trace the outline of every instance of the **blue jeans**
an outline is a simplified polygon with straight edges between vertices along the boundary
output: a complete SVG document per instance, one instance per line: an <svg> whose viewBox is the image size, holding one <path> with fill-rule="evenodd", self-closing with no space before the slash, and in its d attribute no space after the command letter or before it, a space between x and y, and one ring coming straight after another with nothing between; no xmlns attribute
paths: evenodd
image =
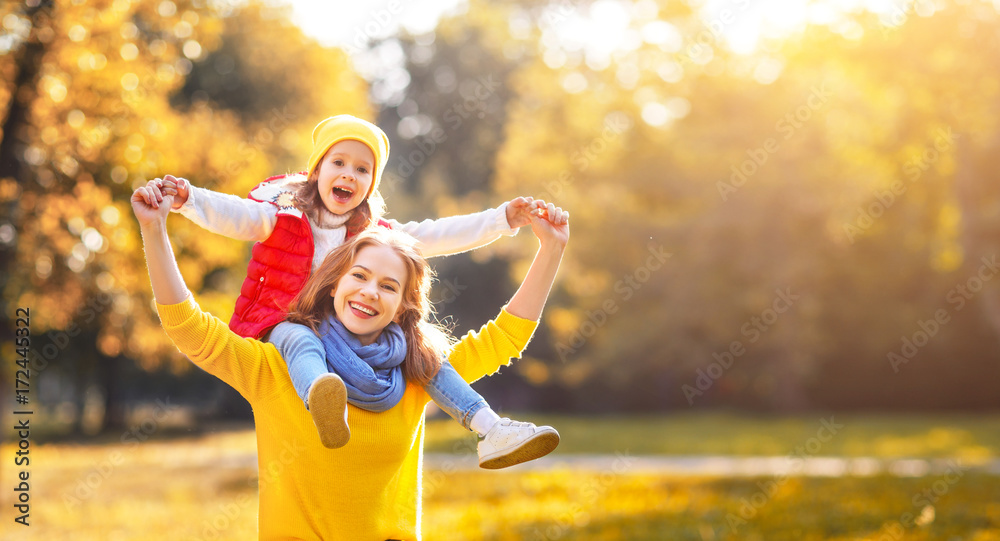
<svg viewBox="0 0 1000 541"><path fill-rule="evenodd" d="M312 330L305 326L287 322L283 322L274 327L266 341L274 345L285 360L292 383L299 397L306 403L310 386L321 375L328 372L325 349L321 341ZM436 375L424 388L433 401L444 411L467 429L471 430L471 420L478 411L488 405L484 398L478 393L462 378L448 361L444 360L440 369Z"/></svg>

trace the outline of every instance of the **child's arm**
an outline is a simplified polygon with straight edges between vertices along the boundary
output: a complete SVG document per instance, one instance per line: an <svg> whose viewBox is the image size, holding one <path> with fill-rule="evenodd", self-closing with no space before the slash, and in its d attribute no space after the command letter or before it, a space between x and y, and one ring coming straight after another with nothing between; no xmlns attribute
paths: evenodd
<svg viewBox="0 0 1000 541"><path fill-rule="evenodd" d="M168 193L176 197L170 207L198 225L212 232L238 240L255 241L266 239L272 233L277 221L277 207L268 203L256 201L193 186L185 179L167 175L162 179L151 180L146 186L154 196L161 198Z"/></svg>
<svg viewBox="0 0 1000 541"><path fill-rule="evenodd" d="M517 228L529 224L528 215L540 202L528 197L519 197L496 208L477 213L416 222L399 223L393 220L388 220L393 228L402 230L420 241L420 249L425 257L431 257L455 254L478 248L491 243L504 235L511 236L517 233Z"/></svg>
<svg viewBox="0 0 1000 541"><path fill-rule="evenodd" d="M179 271L166 230L166 218L170 209L171 195L162 196L159 203L155 194L147 187L139 187L133 194L131 203L140 226L151 284L161 322L168 335L182 353L188 356L195 364L229 384L249 400L261 393L275 379L264 375L273 372L281 361L274 348L257 341L243 338L230 331L227 325L217 318L202 311L193 300Z"/></svg>
<svg viewBox="0 0 1000 541"><path fill-rule="evenodd" d="M527 344L536 326L556 275L569 237L568 214L549 203L544 209L539 211L544 217L532 216L531 221L532 230L539 239L539 247L534 259L520 287L497 318L486 325L477 333L468 333L453 349L448 359L461 376L469 382L493 373L501 366L509 364L510 358L519 356Z"/></svg>

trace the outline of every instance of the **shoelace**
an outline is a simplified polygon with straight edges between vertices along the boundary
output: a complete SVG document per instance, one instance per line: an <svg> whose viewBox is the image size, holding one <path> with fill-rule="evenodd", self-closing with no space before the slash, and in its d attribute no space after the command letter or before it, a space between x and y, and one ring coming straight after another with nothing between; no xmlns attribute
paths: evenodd
<svg viewBox="0 0 1000 541"><path fill-rule="evenodd" d="M478 437L478 441L485 441L489 436L496 437L509 437L509 434L500 435L504 429L515 429L523 427L531 428L534 423L514 421L508 418L500 418L500 419L489 433Z"/></svg>
<svg viewBox="0 0 1000 541"><path fill-rule="evenodd" d="M503 426L514 428L531 427L532 423L528 422L524 422L514 421L508 418L503 418L497 423L503 423Z"/></svg>

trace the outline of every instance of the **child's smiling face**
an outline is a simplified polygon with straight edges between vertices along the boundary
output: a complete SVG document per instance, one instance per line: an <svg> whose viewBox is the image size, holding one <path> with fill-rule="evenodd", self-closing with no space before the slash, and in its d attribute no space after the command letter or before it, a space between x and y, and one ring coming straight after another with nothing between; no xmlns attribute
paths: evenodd
<svg viewBox="0 0 1000 541"><path fill-rule="evenodd" d="M347 272L340 278L331 294L333 298L335 314L348 330L357 336L363 345L368 345L376 341L383 329L393 321L402 303L404 290L408 276L407 268L401 256L392 248L388 246L373 245L364 247L359 251Z"/></svg>
<svg viewBox="0 0 1000 541"><path fill-rule="evenodd" d="M373 181L374 155L368 146L358 140L342 140L331 146L319 164L318 183L319 194L326 208L334 214L342 215L352 210L362 203L368 195Z"/></svg>

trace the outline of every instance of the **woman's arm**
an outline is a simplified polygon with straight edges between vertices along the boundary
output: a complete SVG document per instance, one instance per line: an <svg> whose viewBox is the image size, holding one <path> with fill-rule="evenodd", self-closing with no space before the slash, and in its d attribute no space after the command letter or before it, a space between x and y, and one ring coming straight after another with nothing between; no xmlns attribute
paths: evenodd
<svg viewBox="0 0 1000 541"><path fill-rule="evenodd" d="M131 203L140 226L149 275L162 326L175 345L197 365L233 387L252 403L258 397L270 394L275 385L275 373L284 369L283 362L274 347L255 340L242 338L234 333L220 319L202 311L193 300L179 271L166 230L166 219L172 196L166 195L157 206L154 194L146 187L141 187L132 194Z"/></svg>
<svg viewBox="0 0 1000 541"><path fill-rule="evenodd" d="M568 212L549 203L531 216L531 227L539 242L539 247L534 259L520 287L508 303L506 309L509 314L525 319L538 321L553 283L569 238Z"/></svg>
<svg viewBox="0 0 1000 541"><path fill-rule="evenodd" d="M131 205L139 223L143 241L143 245L155 300L159 303L166 305L177 304L185 300L189 294L177 265L166 230L166 218L170 211L173 195L159 196L148 186L137 188L131 199Z"/></svg>
<svg viewBox="0 0 1000 541"><path fill-rule="evenodd" d="M449 360L458 373L467 381L471 382L485 375L493 374L500 366L509 364L511 358L519 356L531 338L554 280L569 237L568 213L549 203L530 218L532 230L539 240L539 247L534 259L521 285L500 315L476 333L470 332L460 340L452 350Z"/></svg>

